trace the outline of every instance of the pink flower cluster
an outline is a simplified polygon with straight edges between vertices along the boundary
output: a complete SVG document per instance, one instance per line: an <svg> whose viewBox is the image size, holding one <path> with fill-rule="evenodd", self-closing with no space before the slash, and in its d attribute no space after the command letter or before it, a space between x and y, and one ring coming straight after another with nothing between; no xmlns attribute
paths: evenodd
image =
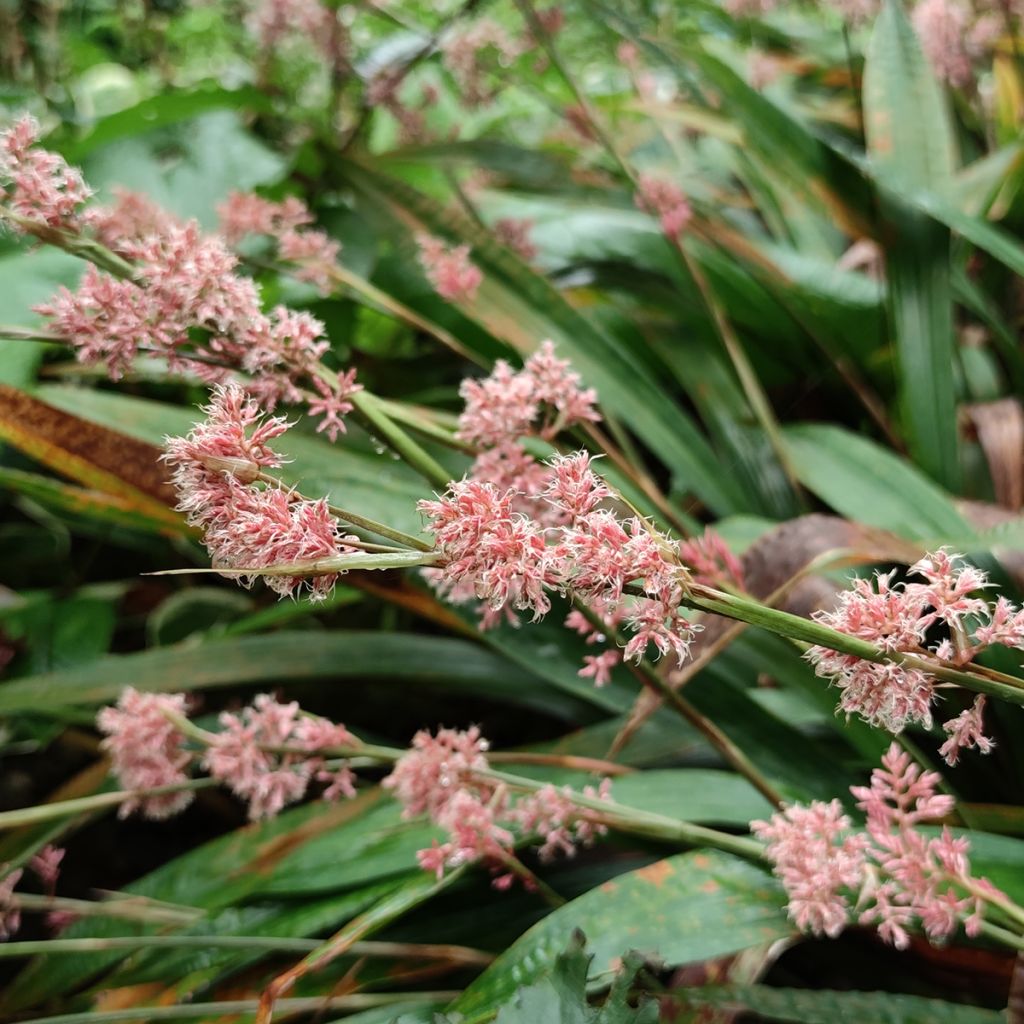
<svg viewBox="0 0 1024 1024"><path fill-rule="evenodd" d="M838 801L789 807L766 821L752 822L753 832L767 842L767 854L789 897L789 914L801 930L834 937L850 922L875 925L882 939L903 950L910 943L909 929L918 921L931 941L948 939L962 921L969 937L978 933L986 900L1002 895L986 880L971 877L968 858L969 840L952 836L947 827L936 837L925 836L917 826L947 816L954 807L954 798L935 792L941 778L934 772L923 771L894 743L883 757L881 767L873 771L870 786L850 788L867 820L865 832L856 831Z"/></svg>
<svg viewBox="0 0 1024 1024"><path fill-rule="evenodd" d="M249 816L253 820L276 816L286 805L302 800L312 779L328 784L321 797L327 800L355 796L354 776L347 764L329 769L318 752L332 748L357 746L358 741L344 726L303 714L297 702L281 703L268 694L261 694L239 714L224 712L220 715L221 731L210 743L202 757L202 765L213 778L223 783L248 804Z"/></svg>
<svg viewBox="0 0 1024 1024"><path fill-rule="evenodd" d="M335 11L317 0L256 0L245 22L247 30L254 36L262 50L269 56L285 45L292 44L307 47L311 45L326 55L330 55L334 44L337 19Z"/></svg>
<svg viewBox="0 0 1024 1024"><path fill-rule="evenodd" d="M194 796L189 790L160 794L145 791L160 787L185 786L196 762L247 803L251 819L274 816L289 804L304 798L311 780L327 783L323 799L355 796L354 778L345 760L328 763L325 758L332 749L359 747L359 741L343 726L302 712L296 702L282 704L269 695L260 695L239 714L224 712L220 717L223 732L205 734L205 751L191 749L181 726L188 707L185 694L143 694L129 688L123 692L116 707L102 708L97 717L98 728L107 735L102 746L111 754L112 772L126 790L137 790L122 803L119 814L123 817L137 810L150 819L164 819L186 808ZM41 866L44 871L56 870L56 862L51 855Z"/></svg>
<svg viewBox="0 0 1024 1024"><path fill-rule="evenodd" d="M114 200L111 205L93 205L82 212L81 221L103 245L122 256L126 256L125 245L135 245L150 237L165 235L173 229L183 228L181 221L144 195L119 187L113 187L112 192Z"/></svg>
<svg viewBox="0 0 1024 1024"><path fill-rule="evenodd" d="M533 227L533 222L528 219L520 219L507 217L498 219L492 227L497 240L521 258L525 263L533 263L538 255L538 248L530 241L530 233Z"/></svg>
<svg viewBox="0 0 1024 1024"><path fill-rule="evenodd" d="M434 578L451 599L471 593L486 605L492 617L515 610L531 610L535 620L550 611L550 592L578 595L600 610L606 623L622 622L633 635L622 652L625 660L640 660L652 645L662 656L672 654L680 663L686 658L695 628L684 617L680 606L687 573L676 557L672 542L636 516L623 520L602 504L612 493L592 469L590 456L583 452L552 459L550 483L542 495L564 525L545 527L513 508L514 492L475 479L453 483L443 498L419 503L445 562ZM589 659L581 673L605 682L614 658Z"/></svg>
<svg viewBox="0 0 1024 1024"><path fill-rule="evenodd" d="M425 814L448 833L448 840L418 852L420 866L442 878L444 872L469 863L483 862L495 875L494 886L507 888L518 874L514 851L517 838L540 841L540 857L546 861L559 854L571 857L579 845L589 845L607 831L595 814L574 804L569 790L546 786L534 793L514 798L505 786L488 779L487 743L475 726L465 731L441 728L435 736L424 730L415 735L411 748L396 763L392 772L383 782L403 806L403 817L410 818ZM604 780L598 790L587 787L585 795L610 800L610 781Z"/></svg>
<svg viewBox="0 0 1024 1024"><path fill-rule="evenodd" d="M333 288L332 274L341 246L323 231L309 227L314 218L305 203L296 197L289 197L278 203L254 194L234 191L218 208L221 232L233 247L250 235L268 236L275 241L280 260L296 264L295 277L313 285L325 296L330 294Z"/></svg>
<svg viewBox="0 0 1024 1024"><path fill-rule="evenodd" d="M38 123L31 116L24 116L0 134L0 203L17 216L45 228L76 228L78 223L77 210L92 194L78 170L69 166L59 155L37 147L40 131ZM15 230L23 230L14 224Z"/></svg>
<svg viewBox="0 0 1024 1024"><path fill-rule="evenodd" d="M123 374L141 350L165 358L171 371L191 370L214 382L224 378L229 367L238 367L254 378L251 388L270 408L280 402L302 402L301 382L316 376L319 361L329 347L322 324L312 316L277 306L268 316L262 312L256 283L236 273L237 259L218 236L203 236L195 222L183 225L169 224L163 232L137 240L123 239L118 249L138 267L135 280L121 280L90 265L75 293L63 288L47 303L35 308L50 319L50 326L73 343L82 362L105 362L115 380ZM205 342L195 342L192 333L197 327L207 334Z"/></svg>
<svg viewBox="0 0 1024 1024"><path fill-rule="evenodd" d="M962 0L918 0L912 14L912 22L924 52L938 77L956 88L971 84L974 77L973 66L976 61L990 52L1005 27L1001 15L994 11L976 16L972 8Z"/></svg>
<svg viewBox="0 0 1024 1024"><path fill-rule="evenodd" d="M461 100L471 107L478 107L491 101L498 91L487 82L492 66L507 67L522 53L522 45L512 38L504 28L495 21L485 18L457 31L449 33L442 44L443 62L459 87Z"/></svg>
<svg viewBox="0 0 1024 1024"><path fill-rule="evenodd" d="M184 738L170 716L185 716L187 709L187 699L184 694L141 693L130 687L123 691L116 707L104 707L97 716L97 728L106 735L101 746L111 757L111 771L125 790L142 792L128 796L122 803L119 812L122 818L138 810L147 818L158 820L172 816L183 810L192 802L193 792L185 790L154 794L143 791L164 787L183 786L191 779L187 770L193 760Z"/></svg>
<svg viewBox="0 0 1024 1024"><path fill-rule="evenodd" d="M398 123L401 142L408 145L425 142L429 137L425 113L437 103L438 95L437 89L430 85L423 86L420 91L418 105L414 106L400 96L400 89L406 78L408 67L383 69L375 74L368 84L364 100L368 107L386 110Z"/></svg>
<svg viewBox="0 0 1024 1024"><path fill-rule="evenodd" d="M908 570L918 580L893 583L894 573L877 575L874 581L855 579L851 589L842 593L834 611L815 613L816 620L842 633L871 642L886 652L929 656L955 666L967 665L980 651L994 643L1024 649L1024 613L1001 596L993 605L975 594L989 585L985 574L967 564L957 564L960 557L943 550L927 555ZM931 706L935 697L935 678L925 670L894 662L877 663L815 645L806 652L818 675L830 679L841 689L840 708L897 733L911 722L931 724ZM978 702L970 715L961 716L946 726L952 740L942 750L949 764L955 764L961 746L975 746L986 752L992 744L980 734L980 717L984 702ZM926 632L937 626L946 635L927 649Z"/></svg>
<svg viewBox="0 0 1024 1024"><path fill-rule="evenodd" d="M553 344L546 340L518 373L501 360L487 379L464 381L461 392L466 404L459 421L459 437L483 447L466 480L453 484L441 500L420 503L447 564L426 574L452 602L482 601L484 629L505 618L516 622L515 611L531 611L535 620L550 611L550 592L580 594L598 611L605 625L598 630L578 612L571 613L566 624L584 634L591 643L604 642L621 622L634 634L623 655L638 661L649 647L683 660L694 632L679 610L684 572L671 542L635 516L624 520L601 505L614 496L594 471L585 452L540 463L522 447L521 438L531 435L550 441L568 427L599 420L594 390L582 388L580 378L565 360L557 359ZM604 686L623 654L611 649L585 657L580 675Z"/></svg>
<svg viewBox="0 0 1024 1024"><path fill-rule="evenodd" d="M706 527L703 535L678 542L679 558L687 565L692 577L696 582L715 587L726 585L744 589L744 574L742 564L719 534L710 527Z"/></svg>
<svg viewBox="0 0 1024 1024"><path fill-rule="evenodd" d="M597 397L593 389L581 389L579 375L572 371L568 361L557 359L552 341L544 341L517 373L503 359L497 362L491 374L482 380L465 379L459 391L465 402L465 408L459 419L458 437L480 446L494 447L517 441L523 435L535 435L550 441L563 430L580 423L599 421L600 417L594 407Z"/></svg>
<svg viewBox="0 0 1024 1024"><path fill-rule="evenodd" d="M674 240L680 237L692 218L692 210L681 189L672 182L648 175L642 175L639 180L636 201L638 207L658 218L663 232L670 239Z"/></svg>
<svg viewBox="0 0 1024 1024"><path fill-rule="evenodd" d="M418 259L431 285L442 298L450 302L472 302L483 279L482 271L469 259L471 251L469 245L446 246L442 240L428 234L419 234L416 239L419 250Z"/></svg>
<svg viewBox="0 0 1024 1024"><path fill-rule="evenodd" d="M114 379L121 377L141 351L163 357L173 373L188 370L211 382L223 381L231 369L239 369L254 378L249 390L272 409L278 402L309 403L312 412L326 417L320 427L334 440L343 428L341 417L350 410L349 397L359 388L350 372L335 385L325 384L319 361L329 348L322 324L312 316L279 306L266 315L261 308L259 287L249 278L237 274L238 259L221 236L203 234L196 222L183 223L143 197L122 190L112 206L76 212L90 194L78 171L68 167L60 157L36 146L39 130L29 117L0 134L0 202L14 214L45 229L58 227L81 233L87 230L134 267L131 278L120 278L90 265L75 292L63 287L49 302L35 308L50 320L49 326L74 346L80 362L103 362ZM228 227L236 241L243 228L274 234L282 259L300 266L296 275L324 289L339 247L323 233L308 228L310 213L297 199L275 204L254 196L234 196L227 204ZM311 398L302 388L311 381L320 396Z"/></svg>
<svg viewBox="0 0 1024 1024"><path fill-rule="evenodd" d="M24 876L24 869L20 868L9 870L9 865L0 864L0 941L5 941L17 932L21 923L21 909L14 891ZM59 875L60 865L65 853L63 849L48 844L44 846L30 859L28 866L41 882L48 895L53 896Z"/></svg>
<svg viewBox="0 0 1024 1024"><path fill-rule="evenodd" d="M279 467L282 462L269 443L289 429L284 418L263 418L255 402L236 384L216 387L204 422L197 424L186 438L167 438L165 459L173 468L172 480L179 497L178 510L185 512L189 523L201 529L215 568L256 570L276 565L331 559L355 549L346 546L337 520L331 515L326 500L304 501L271 480L263 480L263 469ZM337 580L337 572L327 571L307 577L265 576L268 587L284 597L306 584L314 601L328 596ZM241 583L250 586L256 576L241 576Z"/></svg>

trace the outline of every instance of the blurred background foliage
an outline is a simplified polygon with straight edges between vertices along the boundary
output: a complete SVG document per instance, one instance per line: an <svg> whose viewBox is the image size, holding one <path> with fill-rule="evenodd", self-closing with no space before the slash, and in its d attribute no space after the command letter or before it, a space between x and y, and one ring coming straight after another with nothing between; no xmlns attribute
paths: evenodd
<svg viewBox="0 0 1024 1024"><path fill-rule="evenodd" d="M571 0L538 10L529 0L367 3L0 0L0 117L33 112L57 148L105 198L126 187L214 230L215 208L233 189L302 197L339 243L348 286L327 297L255 263L265 300L309 309L328 326L333 359L414 423L453 423L461 380L552 340L600 396L611 474L643 513L686 535L712 525L742 558L749 589L762 598L786 586L792 611L827 606L850 567L908 561L943 543L973 555L1017 601L1024 581L1024 410L1021 405L1023 41L1015 9L955 88L937 80L902 4L887 0L876 18L845 25L837 4ZM17 861L48 840L67 845L62 894L83 897L114 889L185 909L185 925L82 918L62 938L136 937L135 946L0 961L9 1020L77 1012L99 1022L136 1006L248 999L329 933L351 925L397 945L389 958L366 946L301 981L294 1011L361 1022L428 1021L436 1008L461 1021L583 1021L586 958L566 949L576 928L587 936L591 987L606 984L630 948L647 956L623 977L662 995L662 1020L997 1021L1008 999L1014 958L984 947L893 951L854 929L837 942L796 942L771 877L741 860L614 836L572 861L537 869L569 903L553 913L534 893L498 893L470 874L436 894L414 865L426 832L370 788L351 805L301 807L257 827L229 797L208 790L174 823L123 821L95 813L0 835L0 861ZM684 722L640 699L627 671L600 691L576 675L584 643L557 622L482 632L412 577L351 575L326 604L282 603L211 576L148 577L146 571L206 564L195 538L167 508L153 465L162 436L186 432L205 389L144 360L115 385L59 347L0 340L0 745L2 809L90 794L109 786L91 725L95 708L127 686L195 693L205 715L271 688L376 740L405 744L417 727L479 723L497 747L614 758L640 771L615 781L620 801L741 831L768 807ZM834 699L790 645L749 628L686 680L688 695L790 799L831 798L865 777L888 738L833 714ZM357 427L333 447L305 423L294 433L287 473L306 490L413 533L425 484ZM954 774L979 873L1024 899L1024 769L1018 708L998 708L996 753ZM0 237L0 324L34 327L33 306L82 273L74 257ZM412 239L421 230L470 245L485 282L472 305L445 304L422 276ZM640 174L675 181L694 210L679 251L634 199ZM494 229L503 218L527 219L532 253L514 252ZM466 455L426 442L454 478L466 471ZM416 951L425 942L482 950L477 959ZM636 1011L610 1000L600 1021L628 1021ZM46 922L30 917L20 938L46 938ZM253 949L214 944L233 935L265 940ZM580 777L548 766L536 775L567 782Z"/></svg>

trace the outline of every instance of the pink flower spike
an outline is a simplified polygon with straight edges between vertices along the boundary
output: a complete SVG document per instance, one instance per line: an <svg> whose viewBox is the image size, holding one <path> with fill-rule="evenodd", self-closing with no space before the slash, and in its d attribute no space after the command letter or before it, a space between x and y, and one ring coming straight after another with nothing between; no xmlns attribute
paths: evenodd
<svg viewBox="0 0 1024 1024"><path fill-rule="evenodd" d="M663 233L670 239L676 239L682 234L692 218L692 211L681 189L672 182L647 175L642 175L639 180L636 202L641 209L659 218Z"/></svg>
<svg viewBox="0 0 1024 1024"><path fill-rule="evenodd" d="M0 899L0 941L6 940L18 931L21 919L19 907L15 901L14 891L23 874L23 870L19 869L3 874L6 865L0 865Z"/></svg>
<svg viewBox="0 0 1024 1024"><path fill-rule="evenodd" d="M489 745L475 726L468 730L440 729L435 737L424 729L415 734L411 748L397 761L393 770L382 782L383 787L394 791L395 796L403 806L403 817L408 818L427 813L436 820L455 794L467 781L471 772L488 768L486 753Z"/></svg>
<svg viewBox="0 0 1024 1024"><path fill-rule="evenodd" d="M973 81L972 54L969 46L970 40L969 21L971 13L961 0L918 0L911 16L912 23L926 56L931 63L936 76L954 87L963 87Z"/></svg>
<svg viewBox="0 0 1024 1024"><path fill-rule="evenodd" d="M203 757L203 764L213 777L229 786L233 792L248 804L249 817L254 820L276 816L284 807L303 798L311 779L331 782L325 798L355 795L351 772L344 765L340 770L326 771L318 751L334 746L353 746L356 740L343 726L303 716L296 701L283 704L263 693L239 714L225 712L219 717L223 730L209 746ZM279 748L296 748L293 752Z"/></svg>
<svg viewBox="0 0 1024 1024"><path fill-rule="evenodd" d="M530 219L502 218L495 222L493 228L495 236L500 243L515 253L526 263L533 263L538 255L538 248L530 241L530 233L534 225Z"/></svg>
<svg viewBox="0 0 1024 1024"><path fill-rule="evenodd" d="M263 466L280 466L280 460L268 442L284 433L289 425L281 418L265 419L236 384L218 388L207 411L208 421L197 425L186 438L168 438L164 458L175 468L172 479L179 496L179 510L186 512L188 522L204 530L204 541L216 568L253 569L330 559L355 549L346 546L338 522L331 514L326 501L296 500L293 495L272 483L262 490L253 486ZM290 596L298 587L308 586L312 600L321 600L331 592L338 576L335 571L309 577L264 576L268 587L283 596ZM244 586L252 585L255 574L237 577Z"/></svg>
<svg viewBox="0 0 1024 1024"><path fill-rule="evenodd" d="M865 865L866 837L853 833L851 820L844 814L838 799L826 804L815 800L809 807L791 805L767 821L754 821L751 826L753 833L767 842L766 852L789 896L789 915L801 930L835 938L845 927L850 915L850 902L843 890L859 888Z"/></svg>
<svg viewBox="0 0 1024 1024"><path fill-rule="evenodd" d="M18 216L43 227L76 230L79 226L77 210L92 194L78 170L71 167L57 154L38 147L40 128L33 117L26 115L0 134L0 202ZM14 230L24 230L15 225Z"/></svg>
<svg viewBox="0 0 1024 1024"><path fill-rule="evenodd" d="M362 385L355 382L355 368L339 376L336 387L332 388L319 377L313 378L320 397L309 400L307 410L310 415L323 417L317 428L317 433L326 432L329 440L333 443L346 429L343 418L355 408L349 400L354 393L363 390Z"/></svg>
<svg viewBox="0 0 1024 1024"><path fill-rule="evenodd" d="M972 706L944 724L943 729L950 736L938 751L948 765L955 766L958 762L961 750L975 748L982 754L989 754L995 745L992 739L984 735L983 714L987 698L983 695L978 695Z"/></svg>
<svg viewBox="0 0 1024 1024"><path fill-rule="evenodd" d="M419 249L419 261L431 285L442 298L450 302L473 302L484 275L470 260L470 247L466 244L448 247L438 238L421 233L416 239Z"/></svg>
<svg viewBox="0 0 1024 1024"><path fill-rule="evenodd" d="M66 851L51 844L46 844L30 859L29 866L39 879L45 889L52 894L56 886L60 871L60 866Z"/></svg>
<svg viewBox="0 0 1024 1024"><path fill-rule="evenodd" d="M144 790L187 783L190 777L187 771L193 757L185 747L185 739L165 714L184 716L187 710L187 697L183 694L141 693L129 687L123 691L116 707L105 707L97 714L97 728L107 735L100 746L111 756L111 770L125 790ZM123 818L138 809L147 818L158 820L170 817L187 807L194 797L191 790L155 795L130 795L121 805L119 813Z"/></svg>
<svg viewBox="0 0 1024 1024"><path fill-rule="evenodd" d="M587 452L581 451L573 454L556 456L551 460L552 476L546 492L547 499L572 520L579 519L594 511L600 503L611 496L611 492L605 483L592 469L593 459Z"/></svg>
<svg viewBox="0 0 1024 1024"><path fill-rule="evenodd" d="M599 688L604 686L611 682L613 669L622 659L622 655L617 650L607 650L598 655L584 655L584 667L577 672L578 676L585 678L592 678L595 686Z"/></svg>

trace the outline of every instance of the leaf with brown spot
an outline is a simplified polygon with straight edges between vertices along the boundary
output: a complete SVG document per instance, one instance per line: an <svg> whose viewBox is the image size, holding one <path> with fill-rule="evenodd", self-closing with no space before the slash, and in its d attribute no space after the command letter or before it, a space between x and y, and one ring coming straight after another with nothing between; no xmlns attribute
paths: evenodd
<svg viewBox="0 0 1024 1024"><path fill-rule="evenodd" d="M0 384L0 438L56 472L92 489L124 499L130 507L149 517L177 527L182 518L171 509L177 500L160 460L160 451L154 446L60 410L14 388Z"/></svg>
<svg viewBox="0 0 1024 1024"><path fill-rule="evenodd" d="M635 872L636 876L657 887L661 887L667 879L672 876L674 872L674 868L670 862L666 860L662 860L640 869Z"/></svg>
<svg viewBox="0 0 1024 1024"><path fill-rule="evenodd" d="M489 1019L489 1013L507 1001L517 989L529 985L548 971L577 929L587 936L595 974L603 974L629 950L652 955L671 965L711 959L763 944L767 934L779 940L794 932L784 913L784 895L763 869L734 856L717 852L690 852L617 877L614 890L601 885L549 914L519 938L448 1008L467 1024Z"/></svg>

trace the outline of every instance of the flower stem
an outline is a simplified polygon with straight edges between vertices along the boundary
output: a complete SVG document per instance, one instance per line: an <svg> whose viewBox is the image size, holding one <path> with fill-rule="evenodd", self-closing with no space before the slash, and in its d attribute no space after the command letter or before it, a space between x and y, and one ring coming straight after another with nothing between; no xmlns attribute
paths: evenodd
<svg viewBox="0 0 1024 1024"><path fill-rule="evenodd" d="M364 390L351 395L350 400L356 410L368 424L373 433L386 443L414 469L434 486L445 488L450 480L451 474L446 470L385 413L378 398Z"/></svg>
<svg viewBox="0 0 1024 1024"><path fill-rule="evenodd" d="M782 797L761 772L721 729L703 715L680 693L671 687L644 658L635 667L635 671L642 683L661 697L686 721L697 729L735 770L745 778L776 808L783 805ZM617 631L613 628L577 597L573 597L573 604L596 629L613 638L621 647L623 643Z"/></svg>
<svg viewBox="0 0 1024 1024"><path fill-rule="evenodd" d="M577 806L596 812L602 822L621 831L665 841L712 847L753 859L764 860L764 848L758 841L745 837L733 835L652 812L644 811L601 798L587 796L574 790L566 795ZM491 769L474 771L475 776L505 785L518 791L533 792L545 785L529 778Z"/></svg>
<svg viewBox="0 0 1024 1024"><path fill-rule="evenodd" d="M142 790L111 791L78 798L0 812L0 830L9 829L62 818L117 806L129 799L168 794L211 787L217 783L211 778L200 778L183 783L163 786Z"/></svg>
<svg viewBox="0 0 1024 1024"><path fill-rule="evenodd" d="M793 640L827 648L877 663L896 662L925 672L939 679L979 692L1003 698L1019 705L1024 704L1024 680L999 673L999 680L991 679L992 672L982 675L949 667L931 659L894 651L883 651L867 641L839 632L812 620L766 606L755 600L715 589L698 583L689 583L681 603L692 608L721 615L763 628Z"/></svg>
<svg viewBox="0 0 1024 1024"><path fill-rule="evenodd" d="M321 944L319 940L273 936L193 935L175 934L38 940L7 942L0 943L0 959L45 954L75 954L121 950L156 949L240 949L306 953L315 949ZM383 958L400 958L435 959L486 967L494 958L483 951L457 945L362 941L353 944L349 949L354 955ZM86 901L68 901L78 903Z"/></svg>

